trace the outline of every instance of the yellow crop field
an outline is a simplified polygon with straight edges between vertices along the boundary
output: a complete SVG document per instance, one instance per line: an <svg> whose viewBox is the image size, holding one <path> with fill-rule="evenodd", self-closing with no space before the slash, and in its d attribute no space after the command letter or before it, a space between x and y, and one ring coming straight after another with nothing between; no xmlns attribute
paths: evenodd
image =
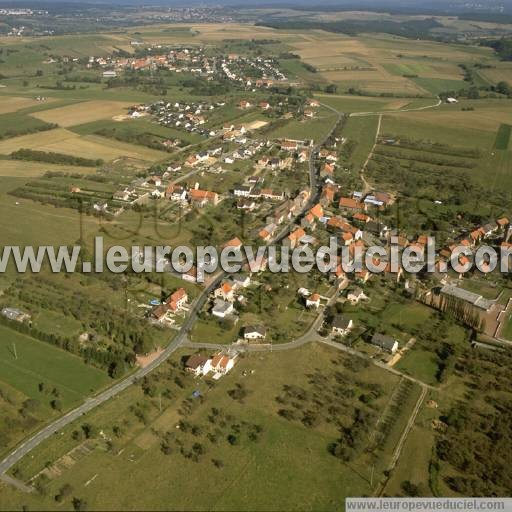
<svg viewBox="0 0 512 512"><path fill-rule="evenodd" d="M114 116L126 113L126 109L131 103L114 101L104 101L98 100L96 101L88 101L35 113L32 116L49 123L55 123L63 127L68 127L91 122L103 119L108 119Z"/></svg>
<svg viewBox="0 0 512 512"><path fill-rule="evenodd" d="M61 141L39 147L38 149L44 151L51 151L86 158L99 158L108 161L122 157L126 157L150 161L162 160L166 157L166 153L157 151L139 146L125 143L97 136L88 136L71 138Z"/></svg>
<svg viewBox="0 0 512 512"><path fill-rule="evenodd" d="M452 109L445 107L440 110L427 110L419 112L414 112L414 121L420 123L427 123L433 126L439 125L453 129L462 128L472 128L476 127L481 131L496 132L501 123L509 123L512 116L512 108L498 105L487 108L478 108L473 111L464 111ZM399 116L412 117L406 113L401 114L397 113L392 116Z"/></svg>
<svg viewBox="0 0 512 512"><path fill-rule="evenodd" d="M22 97L4 96L0 96L0 114L3 114L15 112L19 110L41 104L41 102L39 102L34 98ZM44 102L55 101L55 99L48 99Z"/></svg>
<svg viewBox="0 0 512 512"><path fill-rule="evenodd" d="M39 147L49 144L51 144L71 138L75 138L79 136L64 129L55 129L36 133L7 139L0 141L0 154L9 154L12 152L22 148L39 149Z"/></svg>

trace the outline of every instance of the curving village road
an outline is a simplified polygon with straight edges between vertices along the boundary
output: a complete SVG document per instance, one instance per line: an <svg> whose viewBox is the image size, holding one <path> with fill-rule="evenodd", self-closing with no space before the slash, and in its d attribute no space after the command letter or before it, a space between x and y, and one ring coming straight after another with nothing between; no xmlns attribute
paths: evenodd
<svg viewBox="0 0 512 512"><path fill-rule="evenodd" d="M215 275L210 283L192 305L190 313L179 332L170 344L164 350L161 355L144 368L138 370L99 394L88 399L81 405L49 424L17 446L13 451L0 462L0 479L7 483L26 491L31 489L6 474L10 469L24 457L43 442L75 420L114 397L157 368L169 358L175 351L186 343L188 334L196 321L197 315L206 303L211 292L227 274L223 271ZM318 151L332 135L340 123L344 118L344 114L329 106L322 104L325 108L337 114L337 120L327 135L315 145L311 152L309 162L310 199L304 207L269 244L274 244L279 242L289 233L295 222L299 218L309 209L313 206L319 196L318 173L315 160ZM299 346L307 342L302 339L300 343L296 342L293 346Z"/></svg>

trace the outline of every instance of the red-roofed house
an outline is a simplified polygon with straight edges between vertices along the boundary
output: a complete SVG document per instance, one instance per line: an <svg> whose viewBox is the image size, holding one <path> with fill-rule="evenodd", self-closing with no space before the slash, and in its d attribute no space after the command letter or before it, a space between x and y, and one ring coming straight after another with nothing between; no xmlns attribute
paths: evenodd
<svg viewBox="0 0 512 512"><path fill-rule="evenodd" d="M318 293L314 293L307 297L306 300L306 307L313 307L318 308L320 305L320 296Z"/></svg>
<svg viewBox="0 0 512 512"><path fill-rule="evenodd" d="M184 288L180 288L168 297L165 303L168 305L171 311L175 312L183 308L187 304L188 300L188 294Z"/></svg>
<svg viewBox="0 0 512 512"><path fill-rule="evenodd" d="M297 228L286 237L283 242L283 245L286 245L293 249L294 248L295 248L298 242L302 237L306 235L305 231L301 228Z"/></svg>
<svg viewBox="0 0 512 512"><path fill-rule="evenodd" d="M221 298L226 301L233 302L234 300L234 290L231 284L227 282L224 282L223 284L214 291L214 296L218 298Z"/></svg>
<svg viewBox="0 0 512 512"><path fill-rule="evenodd" d="M217 193L209 191L206 191L198 189L193 189L189 191L189 197L192 204L194 206L201 208L209 204L217 205L219 201L219 197Z"/></svg>
<svg viewBox="0 0 512 512"><path fill-rule="evenodd" d="M223 245L223 248L233 248L239 250L240 250L243 244L241 240L237 237L234 237L236 238L230 240Z"/></svg>
<svg viewBox="0 0 512 512"><path fill-rule="evenodd" d="M212 366L212 370L216 372L221 374L225 374L229 372L233 367L235 363L235 359L230 357L229 355L218 354L213 357L211 365Z"/></svg>
<svg viewBox="0 0 512 512"><path fill-rule="evenodd" d="M342 197L339 202L339 206L341 209L350 210L363 210L364 208L364 204L355 199L346 197Z"/></svg>

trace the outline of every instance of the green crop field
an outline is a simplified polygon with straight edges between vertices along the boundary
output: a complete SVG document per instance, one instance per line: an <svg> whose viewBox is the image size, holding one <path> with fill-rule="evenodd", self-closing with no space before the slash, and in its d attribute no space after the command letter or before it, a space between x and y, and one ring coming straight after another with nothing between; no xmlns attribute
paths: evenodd
<svg viewBox="0 0 512 512"><path fill-rule="evenodd" d="M342 133L350 141L354 141L356 145L352 153L349 157L348 162L354 166L357 171L362 167L369 154L374 143L378 124L378 116L367 116L365 117L350 117L347 121Z"/></svg>
<svg viewBox="0 0 512 512"><path fill-rule="evenodd" d="M496 135L495 146L494 144L495 149L500 150L507 150L509 146L510 137L512 132L512 126L507 124L501 124Z"/></svg>
<svg viewBox="0 0 512 512"><path fill-rule="evenodd" d="M424 64L411 62L412 63L402 63L384 64L384 68L390 72L396 75L420 75L426 72L432 71L428 65Z"/></svg>
<svg viewBox="0 0 512 512"><path fill-rule="evenodd" d="M8 113L0 115L0 139L11 137L41 130L41 129L50 128L52 126L45 122L27 115L19 113Z"/></svg>
<svg viewBox="0 0 512 512"><path fill-rule="evenodd" d="M107 384L109 380L105 372L87 365L79 358L71 355L65 351L29 337L0 325L0 351L2 355L0 359L0 380L7 382L27 396L34 399L40 399L41 395L38 389L39 383L44 383L46 387L56 387L60 392L60 397L64 409L82 400L96 390Z"/></svg>
<svg viewBox="0 0 512 512"><path fill-rule="evenodd" d="M448 91L456 91L463 88L467 87L467 85L464 81L460 80L456 80L435 78L429 78L420 77L411 79L422 88L426 90L434 95L438 95L440 93Z"/></svg>

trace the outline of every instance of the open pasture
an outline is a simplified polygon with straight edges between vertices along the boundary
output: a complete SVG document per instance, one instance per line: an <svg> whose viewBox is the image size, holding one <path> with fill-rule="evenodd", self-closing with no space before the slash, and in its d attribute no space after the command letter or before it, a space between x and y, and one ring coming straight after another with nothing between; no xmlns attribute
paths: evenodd
<svg viewBox="0 0 512 512"><path fill-rule="evenodd" d="M38 389L39 382L51 388L56 387L60 392L60 400L65 408L87 396L108 382L108 378L105 372L87 365L79 358L65 351L17 332L6 327L0 325L0 380L7 382L30 398L39 399L41 394Z"/></svg>
<svg viewBox="0 0 512 512"><path fill-rule="evenodd" d="M133 145L94 135L82 136L62 128L0 141L0 154L7 155L21 148L30 148L36 150L61 153L79 157L101 159L109 161L122 157L151 161L158 161L166 158L166 153L139 146Z"/></svg>
<svg viewBox="0 0 512 512"><path fill-rule="evenodd" d="M343 423L351 424L353 407L369 410L356 399L372 386L379 389L378 397L372 401L369 433L374 433L375 422L381 415L398 383L398 378L373 366L363 365L332 349L320 346L308 346L286 354L270 353L247 356L239 360L233 371L209 389L203 381L180 375L183 389L167 383L165 373L176 374L177 370L169 366L160 375L160 384L172 388L172 400L164 399L164 411L159 411L157 401L143 395L140 386L134 386L65 430L58 444L51 438L34 452L34 458L23 460L19 466L23 475L28 477L43 468L46 461L52 462L75 446L70 433L86 421L110 435L113 425L122 425L122 436L115 438L117 450L111 451L99 449L47 484L49 493L37 500L49 502L63 483L71 483L92 508L119 509L129 505L139 509L157 509L163 501L172 509L240 510L249 502L253 510L280 510L293 508L337 511L345 496L371 493L370 476L371 456L363 452L347 464L330 454L327 447L340 436L334 422L324 421L321 405L314 425L306 426L298 420L285 419L277 410L294 406L276 402L276 397L286 395L285 388L304 389L304 406L309 406L312 394L318 387L318 379L325 379L326 389L344 387L347 397L339 401L338 419ZM395 425L384 438L375 467L375 486L388 461L389 449L411 411L409 400L395 418ZM204 451L195 461L182 455L171 439L169 456L164 454L162 436L179 437L187 447L192 443L201 444ZM192 404L192 412L184 420L178 405L195 389L203 394L203 399ZM253 424L261 427L260 441L254 442L247 436L246 427ZM198 428L197 435L173 428L180 419ZM211 419L212 408L220 410L221 420L226 412L230 415L226 425ZM248 391L246 399L234 400L230 391L239 386ZM146 421L142 424L133 414L133 406L144 409ZM233 427L238 441L230 444L226 438ZM209 441L206 435L213 428L217 432L215 441ZM10 492L5 496L8 503L19 502ZM150 485L154 492L142 494L139 489ZM342 374L345 383L336 382L336 374ZM89 485L83 486L95 474L99 476ZM31 504L32 496L23 496L24 502ZM324 403L332 405L324 392ZM222 461L215 467L211 462L215 460Z"/></svg>
<svg viewBox="0 0 512 512"><path fill-rule="evenodd" d="M55 123L63 127L68 127L87 123L103 119L109 119L117 115L126 114L126 109L132 104L127 102L107 101L96 100L98 101L89 101L34 113L33 112L32 116L49 123Z"/></svg>
<svg viewBox="0 0 512 512"><path fill-rule="evenodd" d="M91 174L95 173L95 168L89 167L70 166L27 161L17 160L0 160L0 177L12 177L29 178L42 176L48 171L61 171L65 172L70 171L82 174Z"/></svg>
<svg viewBox="0 0 512 512"><path fill-rule="evenodd" d="M80 237L80 215L74 210L61 208L57 209L51 206L39 204L29 200L16 198L8 194L8 192L22 186L27 182L26 178L1 177L0 182L0 230L2 234L2 243L6 245L17 245L21 246L30 245L36 246L43 245L52 245L56 246L72 244ZM91 217L86 217L82 219L84 233L96 232L98 228L98 221Z"/></svg>
<svg viewBox="0 0 512 512"><path fill-rule="evenodd" d="M495 133L501 124L509 122L512 115L512 102L505 100L481 100L477 101L463 101L456 105L442 105L438 108L420 111L392 114L386 117L384 126L393 119L397 122L402 121L406 124L426 125L431 126L432 136L436 137L435 131L452 133L446 135L452 138L457 138L461 132L469 131L474 133L489 132ZM485 133L477 136L478 140L476 146L492 147L487 144L488 138ZM461 137L461 142L454 145L467 145ZM461 111L462 107L467 108L474 108L474 110ZM469 143L474 143L471 138Z"/></svg>

